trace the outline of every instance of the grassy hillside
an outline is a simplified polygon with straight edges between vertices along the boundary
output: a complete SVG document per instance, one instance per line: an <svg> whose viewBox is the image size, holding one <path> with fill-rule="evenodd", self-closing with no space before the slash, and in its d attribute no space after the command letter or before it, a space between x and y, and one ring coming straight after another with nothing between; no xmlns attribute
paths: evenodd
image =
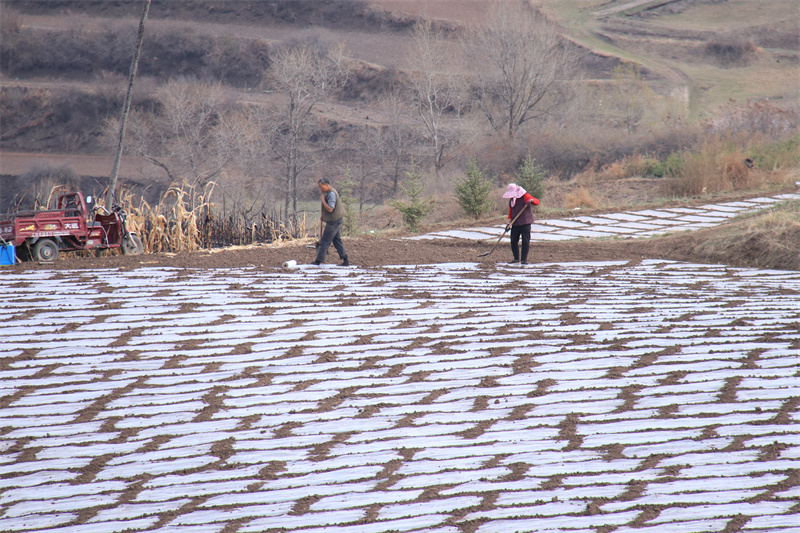
<svg viewBox="0 0 800 533"><path fill-rule="evenodd" d="M765 0L689 1L573 0L544 3L547 11L566 27L576 41L602 55L610 55L641 64L660 93L677 98L691 119L703 119L713 115L732 98L739 101L760 98L794 101L800 99L800 9L796 0Z"/></svg>

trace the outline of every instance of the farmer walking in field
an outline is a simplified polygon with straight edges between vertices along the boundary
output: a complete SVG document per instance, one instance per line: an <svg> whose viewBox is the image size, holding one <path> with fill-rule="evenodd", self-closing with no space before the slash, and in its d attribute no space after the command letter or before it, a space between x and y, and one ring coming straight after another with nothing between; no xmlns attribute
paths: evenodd
<svg viewBox="0 0 800 533"><path fill-rule="evenodd" d="M343 244L341 237L341 228L344 218L344 207L340 201L338 192L332 188L330 181L324 177L318 181L318 186L321 193L321 225L324 221L324 229L321 233L317 248L316 258L313 264L318 265L322 264L325 260L331 242L342 261L341 266L349 266L348 256Z"/></svg>
<svg viewBox="0 0 800 533"><path fill-rule="evenodd" d="M531 226L534 220L531 205L539 205L540 201L526 192L524 188L514 183L509 183L503 197L509 199L508 221L506 226L511 225L510 242L511 240L511 249L513 256L512 264L516 263L527 264L527 259L529 251L530 236ZM521 255L519 245L520 237L522 241Z"/></svg>

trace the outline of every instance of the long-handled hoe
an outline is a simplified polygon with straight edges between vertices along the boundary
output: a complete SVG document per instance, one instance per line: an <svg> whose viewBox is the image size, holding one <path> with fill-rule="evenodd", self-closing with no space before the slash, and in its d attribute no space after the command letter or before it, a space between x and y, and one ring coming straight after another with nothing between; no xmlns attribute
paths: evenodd
<svg viewBox="0 0 800 533"><path fill-rule="evenodd" d="M478 258L479 257L483 257L488 255L492 253L510 228L513 224L531 204L527 204L523 208L514 218L509 224L507 224L503 232L494 245L489 251L479 254Z"/></svg>

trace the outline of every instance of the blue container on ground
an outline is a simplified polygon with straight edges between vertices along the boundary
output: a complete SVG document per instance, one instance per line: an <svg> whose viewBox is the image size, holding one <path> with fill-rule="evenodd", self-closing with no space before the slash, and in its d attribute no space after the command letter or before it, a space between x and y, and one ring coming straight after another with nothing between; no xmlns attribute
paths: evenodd
<svg viewBox="0 0 800 533"><path fill-rule="evenodd" d="M15 265L15 249L14 245L10 244L0 245L0 265Z"/></svg>

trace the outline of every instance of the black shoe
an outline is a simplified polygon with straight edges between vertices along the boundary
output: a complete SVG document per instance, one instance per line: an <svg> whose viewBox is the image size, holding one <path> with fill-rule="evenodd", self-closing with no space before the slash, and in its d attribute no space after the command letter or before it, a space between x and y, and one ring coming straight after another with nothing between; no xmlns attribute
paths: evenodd
<svg viewBox="0 0 800 533"><path fill-rule="evenodd" d="M341 265L342 266L350 266L350 263L348 257L345 257L342 262Z"/></svg>
<svg viewBox="0 0 800 533"><path fill-rule="evenodd" d="M316 265L320 265L323 263L320 261L316 260L310 263L311 264Z"/></svg>
<svg viewBox="0 0 800 533"><path fill-rule="evenodd" d="M529 263L526 261L521 261L521 265L526 265Z"/></svg>
<svg viewBox="0 0 800 533"><path fill-rule="evenodd" d="M511 261L510 260L509 264L515 264L519 263L519 260L517 259L515 259Z"/></svg>

